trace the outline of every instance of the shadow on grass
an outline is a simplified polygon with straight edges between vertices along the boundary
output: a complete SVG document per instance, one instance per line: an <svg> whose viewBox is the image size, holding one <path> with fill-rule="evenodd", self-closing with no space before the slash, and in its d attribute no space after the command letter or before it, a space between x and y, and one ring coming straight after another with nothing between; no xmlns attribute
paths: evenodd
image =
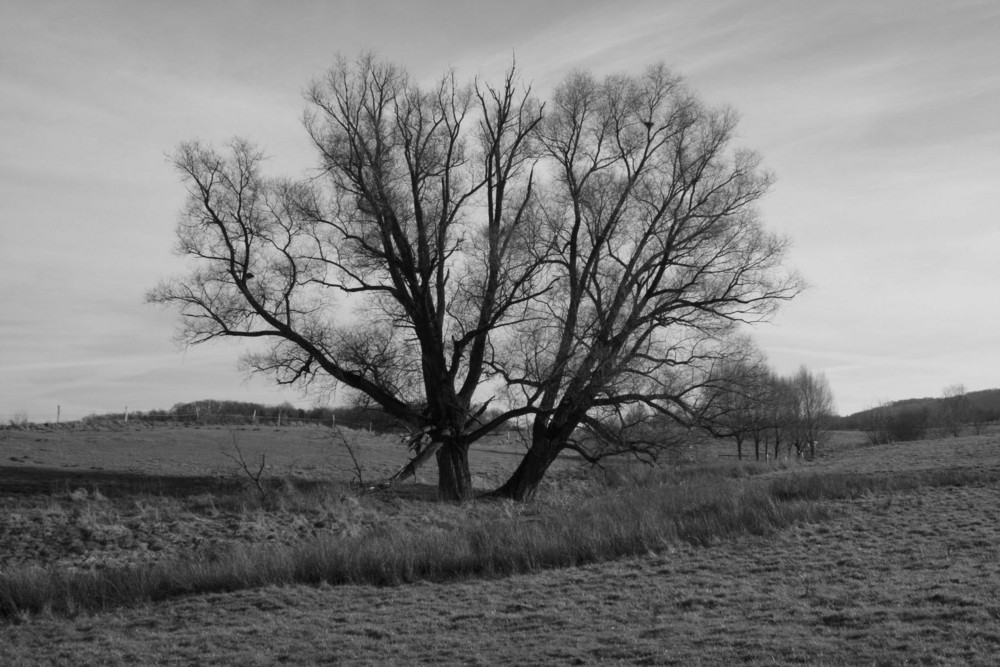
<svg viewBox="0 0 1000 667"><path fill-rule="evenodd" d="M98 489L106 498L120 498L138 495L151 495L174 498L182 498L203 494L227 495L242 492L251 485L246 477L234 473L228 476L212 475L155 475L122 471L83 469L79 470L36 466L0 466L0 496L58 495L80 488L88 490ZM437 486L432 484L406 483L372 493L376 498L432 502L437 500ZM336 479L288 479L280 477L270 477L261 481L265 489L278 491L287 490L286 484L292 484L297 492L307 493L347 484Z"/></svg>
<svg viewBox="0 0 1000 667"><path fill-rule="evenodd" d="M230 491L240 488L240 480L211 476L167 476L104 470L76 470L45 467L19 466L0 466L0 495L23 495L56 494L70 489L83 488L91 489L97 487L104 496L113 497L138 494L149 494L173 497L180 497L202 493Z"/></svg>
<svg viewBox="0 0 1000 667"><path fill-rule="evenodd" d="M105 497L116 498L134 495L153 495L178 498L207 493L220 494L235 493L246 487L248 480L235 474L224 476L154 475L121 471L99 470L77 470L46 467L20 466L0 466L0 495L16 496L23 495L57 494L80 488L91 489L97 488ZM331 480L316 480L294 479L294 485L297 490L306 492L329 485ZM286 482L281 478L270 478L262 481L265 487L278 487Z"/></svg>
<svg viewBox="0 0 1000 667"><path fill-rule="evenodd" d="M438 490L436 485L424 483L409 482L395 485L385 490L372 492L371 495L377 498L394 498L403 501L413 501L434 502L438 500Z"/></svg>

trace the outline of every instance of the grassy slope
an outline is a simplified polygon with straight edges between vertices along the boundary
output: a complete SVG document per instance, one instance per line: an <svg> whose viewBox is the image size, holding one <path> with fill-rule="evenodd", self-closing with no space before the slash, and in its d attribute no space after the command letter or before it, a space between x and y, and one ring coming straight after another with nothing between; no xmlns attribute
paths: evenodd
<svg viewBox="0 0 1000 667"><path fill-rule="evenodd" d="M137 609L74 619L36 619L21 625L0 627L0 663L147 663L167 656L178 662L269 664L282 659L303 663L344 660L352 662L570 662L723 663L727 662L778 663L992 663L1000 645L1000 488L992 483L872 494L836 503L835 517L822 523L802 525L768 538L749 538L702 547L675 545L662 553L618 562L493 580L380 588L363 586L282 588L193 597ZM996 438L966 438L871 449L842 449L809 468L819 473L927 470L944 466L988 470L1000 468L1000 441Z"/></svg>

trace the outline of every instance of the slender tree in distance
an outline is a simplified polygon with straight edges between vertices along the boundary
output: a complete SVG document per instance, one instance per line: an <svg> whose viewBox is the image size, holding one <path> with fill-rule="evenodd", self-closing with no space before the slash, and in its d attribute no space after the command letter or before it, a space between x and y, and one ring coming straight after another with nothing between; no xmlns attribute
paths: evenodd
<svg viewBox="0 0 1000 667"><path fill-rule="evenodd" d="M803 365L792 379L799 423L800 441L800 454L802 445L808 446L810 459L815 457L815 448L826 423L834 411L833 395L826 377L822 372L814 373Z"/></svg>
<svg viewBox="0 0 1000 667"><path fill-rule="evenodd" d="M742 353L723 360L713 368L708 380L700 413L700 426L716 437L732 438L737 446L737 458L743 459L743 445L747 440L754 443L756 461L760 459L760 448L766 433L766 422L764 418L770 394L769 387L773 375L765 357L756 347L751 340L747 339Z"/></svg>
<svg viewBox="0 0 1000 667"><path fill-rule="evenodd" d="M942 399L939 404L939 420L943 430L956 437L960 434L965 423L969 420L971 413L971 407L964 385L959 383L945 387L942 393Z"/></svg>

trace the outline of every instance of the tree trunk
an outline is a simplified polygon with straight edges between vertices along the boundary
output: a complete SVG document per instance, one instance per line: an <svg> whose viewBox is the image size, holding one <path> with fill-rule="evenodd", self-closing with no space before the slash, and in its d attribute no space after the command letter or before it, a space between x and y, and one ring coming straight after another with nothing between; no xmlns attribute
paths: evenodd
<svg viewBox="0 0 1000 667"><path fill-rule="evenodd" d="M468 457L469 445L447 440L436 453L439 471L438 496L440 500L461 502L473 498L473 492Z"/></svg>
<svg viewBox="0 0 1000 667"><path fill-rule="evenodd" d="M531 500L535 493L548 468L557 456L561 448L549 443L540 447L536 442L529 450L517 468L504 485L490 494L494 497L511 499L519 502Z"/></svg>

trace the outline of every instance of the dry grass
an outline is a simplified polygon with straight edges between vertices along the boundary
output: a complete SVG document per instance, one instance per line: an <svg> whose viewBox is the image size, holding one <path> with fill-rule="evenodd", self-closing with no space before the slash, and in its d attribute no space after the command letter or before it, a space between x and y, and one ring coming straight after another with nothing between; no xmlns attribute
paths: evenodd
<svg viewBox="0 0 1000 667"><path fill-rule="evenodd" d="M674 542L708 544L740 535L762 535L824 514L816 504L778 502L769 486L750 485L708 471L695 477L670 475L670 481L647 476L644 484L611 489L604 485L583 483L584 493L553 494L549 501L531 506L532 515L524 515L525 506L487 501L475 514L457 510L448 529L392 527L336 538L327 533L289 546L246 544L229 549L225 554L197 552L152 564L121 564L88 569L59 567L21 566L0 572L0 618L45 613L70 615L180 596L300 583L395 585L417 581L449 581L473 577L493 577L560 567L570 567L661 550ZM257 497L266 513L290 509L292 514L311 511L316 505L304 504L294 487L281 493L277 488ZM114 510L103 509L95 522L93 504L86 504L87 528L79 528L93 535L95 523L106 522Z"/></svg>
<svg viewBox="0 0 1000 667"><path fill-rule="evenodd" d="M419 663L524 664L620 662L646 664L994 664L1000 641L1000 440L982 437L931 441L880 448L834 447L820 461L783 470L763 467L734 483L766 487L822 505L825 515L768 536L737 535L702 546L674 540L656 552L623 560L503 577L398 586L286 586L187 597L125 610L73 618L42 617L0 628L0 664L216 664ZM402 497L360 510L445 532L458 520L453 509ZM548 487L541 506L572 509L586 483L577 476L562 477ZM476 507L474 520L534 518L543 508ZM644 481L652 487L719 474L674 472ZM376 532L394 525L388 518Z"/></svg>

